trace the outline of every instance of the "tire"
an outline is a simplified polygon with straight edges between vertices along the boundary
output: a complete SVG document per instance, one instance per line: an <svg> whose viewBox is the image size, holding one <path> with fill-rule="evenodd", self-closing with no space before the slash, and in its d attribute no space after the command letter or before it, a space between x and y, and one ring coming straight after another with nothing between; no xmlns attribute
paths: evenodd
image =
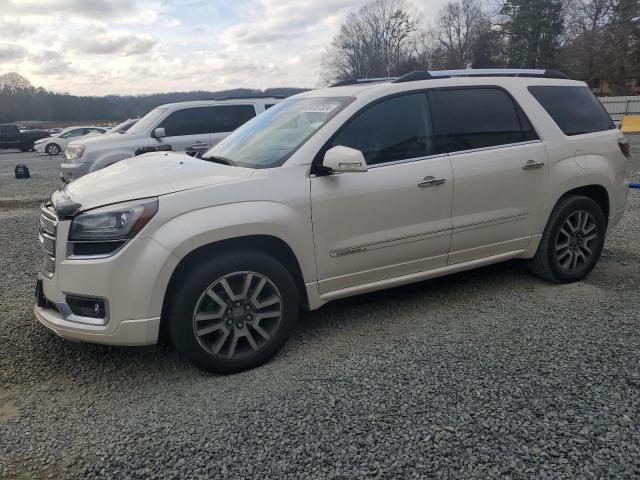
<svg viewBox="0 0 640 480"><path fill-rule="evenodd" d="M51 143L46 146L45 151L49 156L57 155L59 154L61 150L60 146L54 143Z"/></svg>
<svg viewBox="0 0 640 480"><path fill-rule="evenodd" d="M33 149L32 148L27 146L28 147L20 147L19 150L24 153L29 152Z"/></svg>
<svg viewBox="0 0 640 480"><path fill-rule="evenodd" d="M601 254L604 244L607 225L607 220L601 208L596 202L589 198L577 195L570 195L561 199L554 208L548 221L535 256L527 262L530 269L533 273L544 279L557 283L569 283L581 280L589 274L596 264Z"/></svg>
<svg viewBox="0 0 640 480"><path fill-rule="evenodd" d="M189 263L176 283L177 287L169 300L166 318L169 336L178 352L202 370L218 373L235 373L260 366L274 356L286 342L297 321L299 306L299 298L296 285L289 271L279 262L271 256L258 252L242 250L227 252L223 255L216 255L203 261Z"/></svg>

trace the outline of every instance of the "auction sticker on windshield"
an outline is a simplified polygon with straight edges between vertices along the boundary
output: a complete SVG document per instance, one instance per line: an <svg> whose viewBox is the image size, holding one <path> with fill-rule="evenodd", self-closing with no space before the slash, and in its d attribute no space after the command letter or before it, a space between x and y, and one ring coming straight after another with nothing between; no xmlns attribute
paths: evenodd
<svg viewBox="0 0 640 480"><path fill-rule="evenodd" d="M303 112L308 113L328 113L335 109L339 104L311 104L304 107Z"/></svg>

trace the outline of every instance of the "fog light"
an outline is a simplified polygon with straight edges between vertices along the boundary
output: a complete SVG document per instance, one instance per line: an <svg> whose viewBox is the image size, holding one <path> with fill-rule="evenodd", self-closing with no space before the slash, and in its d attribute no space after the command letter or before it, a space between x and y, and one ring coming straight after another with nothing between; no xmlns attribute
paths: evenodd
<svg viewBox="0 0 640 480"><path fill-rule="evenodd" d="M73 296L66 296L66 302L73 314L79 316L93 318L105 318L106 310L104 300L96 298Z"/></svg>

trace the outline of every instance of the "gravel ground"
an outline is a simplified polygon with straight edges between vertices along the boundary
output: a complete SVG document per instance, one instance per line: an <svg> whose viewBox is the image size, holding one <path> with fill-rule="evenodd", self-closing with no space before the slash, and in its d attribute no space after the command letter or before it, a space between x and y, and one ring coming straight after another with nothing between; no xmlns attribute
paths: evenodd
<svg viewBox="0 0 640 480"><path fill-rule="evenodd" d="M39 201L44 200L50 193L62 184L59 178L60 166L63 160L63 155L51 156L34 152L23 153L18 150L0 150L0 209L10 203L15 204L23 204L34 200ZM21 163L28 166L32 178L19 180L15 179L14 172L15 166Z"/></svg>
<svg viewBox="0 0 640 480"><path fill-rule="evenodd" d="M234 376L211 376L195 370L171 349L133 350L67 343L38 325L31 312L33 284L39 258L34 229L36 211L0 206L0 445L0 478L338 478L638 478L640 474L640 299L640 191L632 191L626 217L610 237L601 262L584 282L560 286L548 284L530 275L520 262L511 262L396 289L335 302L303 317L286 348L268 365ZM640 156L633 163L629 177L640 180ZM11 158L0 155L2 182Z"/></svg>

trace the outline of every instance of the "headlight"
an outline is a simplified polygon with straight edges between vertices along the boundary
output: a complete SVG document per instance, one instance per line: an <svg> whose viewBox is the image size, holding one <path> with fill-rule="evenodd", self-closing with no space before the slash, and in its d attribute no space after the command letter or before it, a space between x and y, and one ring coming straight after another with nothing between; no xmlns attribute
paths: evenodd
<svg viewBox="0 0 640 480"><path fill-rule="evenodd" d="M153 199L116 204L99 208L82 213L73 219L69 235L70 241L92 241L99 242L125 240L133 237L148 223L158 210L158 199Z"/></svg>
<svg viewBox="0 0 640 480"><path fill-rule="evenodd" d="M65 152L65 158L68 160L75 160L81 158L86 150L86 146L82 144L76 145L68 145Z"/></svg>

